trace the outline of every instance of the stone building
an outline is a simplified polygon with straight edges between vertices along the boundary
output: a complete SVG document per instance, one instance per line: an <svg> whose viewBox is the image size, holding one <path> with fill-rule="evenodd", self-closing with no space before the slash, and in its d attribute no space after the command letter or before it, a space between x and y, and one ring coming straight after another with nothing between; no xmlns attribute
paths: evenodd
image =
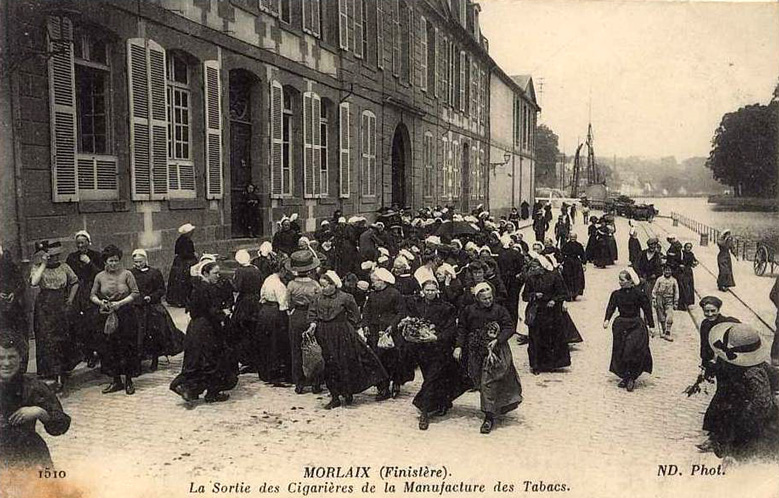
<svg viewBox="0 0 779 498"><path fill-rule="evenodd" d="M0 108L3 127L0 184L3 214L2 241L22 257L29 257L35 240L69 240L77 230L88 229L99 248L113 242L126 250L142 246L150 252L153 265L168 266L178 226L189 221L198 227L194 240L198 249L225 253L246 238L246 185L254 185L260 200L260 236L271 237L278 218L297 212L307 232L336 211L371 215L382 206L454 205L465 211L490 199L490 79L495 65L479 27L480 6L468 0L111 0L0 0L4 62Z"/></svg>

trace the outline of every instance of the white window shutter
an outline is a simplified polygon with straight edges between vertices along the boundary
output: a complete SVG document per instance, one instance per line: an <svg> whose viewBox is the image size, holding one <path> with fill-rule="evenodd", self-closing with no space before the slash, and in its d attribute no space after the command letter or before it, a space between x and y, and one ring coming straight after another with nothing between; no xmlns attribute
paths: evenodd
<svg viewBox="0 0 779 498"><path fill-rule="evenodd" d="M321 98L316 94L312 94L311 104L312 104L311 116L312 138L312 142L313 162L312 166L313 182L313 192L315 196L319 196L323 193L321 173L321 128L320 124L321 114Z"/></svg>
<svg viewBox="0 0 779 498"><path fill-rule="evenodd" d="M382 0L376 0L376 17L377 23L376 27L377 49L377 67L383 70L384 66L384 25L383 4Z"/></svg>
<svg viewBox="0 0 779 498"><path fill-rule="evenodd" d="M272 80L270 86L270 148L271 152L270 157L270 165L271 193L273 197L281 197L283 192L282 183L282 123L283 101L283 87L278 81Z"/></svg>
<svg viewBox="0 0 779 498"><path fill-rule="evenodd" d="M311 111L312 105L312 95L310 91L303 94L303 118L304 168L304 197L312 197L314 194L314 182L313 159L313 144L312 115Z"/></svg>
<svg viewBox="0 0 779 498"><path fill-rule="evenodd" d="M149 94L147 53L144 39L135 38L127 40L128 66L128 78L130 121L130 157L132 188L132 199L136 201L150 200L151 194L151 132L149 114L150 98Z"/></svg>
<svg viewBox="0 0 779 498"><path fill-rule="evenodd" d="M166 71L166 52L159 44L151 40L146 40L147 48L149 84L150 108L151 148L151 168L152 182L151 199L164 199L168 193L168 139Z"/></svg>
<svg viewBox="0 0 779 498"><path fill-rule="evenodd" d="M362 0L349 0L353 2L354 24L354 41L353 50L356 57L361 58L363 57L363 46L362 39L363 41L364 19L363 4Z"/></svg>
<svg viewBox="0 0 779 498"><path fill-rule="evenodd" d="M349 0L338 0L339 16L339 44L341 49L345 50L349 50L349 32L348 28L349 20L349 16L348 12L349 6L348 4Z"/></svg>
<svg viewBox="0 0 779 498"><path fill-rule="evenodd" d="M369 164L370 173L369 177L370 185L370 191L372 195L376 195L376 155L377 157L376 148L377 137L376 128L376 117L372 115L369 118L370 131L369 138L369 149L370 153Z"/></svg>
<svg viewBox="0 0 779 498"><path fill-rule="evenodd" d="M76 170L76 139L76 106L73 43L73 29L70 19L63 17L49 17L47 25L49 50L54 54L49 58L48 65L51 127L51 162L52 202L74 202L79 200Z"/></svg>
<svg viewBox="0 0 779 498"><path fill-rule="evenodd" d="M339 110L339 181L340 197L347 199L350 195L351 177L350 156L350 140L351 136L350 123L350 111L348 102L340 103Z"/></svg>
<svg viewBox="0 0 779 498"><path fill-rule="evenodd" d="M400 72L401 60L400 22L399 18L400 12L399 0L392 0L392 71L394 76L399 76Z"/></svg>
<svg viewBox="0 0 779 498"><path fill-rule="evenodd" d="M427 26L427 20L422 16L420 16L419 29L419 36L418 36L420 48L420 63L418 67L419 73L419 86L425 91L427 91L428 85L428 49Z"/></svg>
<svg viewBox="0 0 779 498"><path fill-rule="evenodd" d="M459 96L459 107L460 111L464 111L467 107L466 96L466 88L468 84L466 77L466 73L467 65L466 56L464 51L460 51L459 56L459 78L458 82Z"/></svg>
<svg viewBox="0 0 779 498"><path fill-rule="evenodd" d="M222 199L224 190L223 179L222 129L221 95L221 68L219 60L209 60L203 62L204 72L204 83L206 104L205 108L206 138L206 172L207 184L206 195L207 199Z"/></svg>

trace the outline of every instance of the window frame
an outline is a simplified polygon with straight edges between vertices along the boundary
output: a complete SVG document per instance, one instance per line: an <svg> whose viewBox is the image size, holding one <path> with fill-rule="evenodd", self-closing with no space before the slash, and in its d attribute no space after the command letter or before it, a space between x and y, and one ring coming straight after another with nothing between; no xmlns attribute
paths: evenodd
<svg viewBox="0 0 779 498"><path fill-rule="evenodd" d="M377 137L376 126L377 119L375 113L369 110L364 110L360 115L360 178L361 188L360 190L362 198L374 198L378 195L376 185L377 181L376 161L377 157L376 150Z"/></svg>
<svg viewBox="0 0 779 498"><path fill-rule="evenodd" d="M193 77L192 65L181 56L173 51L168 51L166 55L167 70L166 81L166 90L168 94L167 110L168 124L168 155L167 159L168 169L168 198L195 198L197 185L193 149L192 94L192 85ZM178 157L176 150L177 141L176 136L176 112L177 107L175 101L176 91L187 95L187 115L188 119L187 130L188 135L186 143L189 157ZM176 60L183 62L186 66L187 84L173 80L173 66ZM181 173L181 166L191 168L193 181L191 189L182 188ZM172 179L175 173L176 179L174 189Z"/></svg>

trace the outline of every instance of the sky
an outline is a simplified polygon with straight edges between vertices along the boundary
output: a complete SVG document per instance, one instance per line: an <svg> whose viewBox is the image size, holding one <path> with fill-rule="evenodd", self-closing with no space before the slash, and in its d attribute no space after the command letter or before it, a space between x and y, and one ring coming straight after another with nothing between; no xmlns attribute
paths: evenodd
<svg viewBox="0 0 779 498"><path fill-rule="evenodd" d="M574 154L577 143L584 141L590 116L593 126L597 156L636 156L653 157L676 156L677 160L695 156L708 156L713 135L724 114L749 104L768 104L779 79L779 2L699 2L628 0L481 0L480 22L483 34L488 38L490 54L508 75L531 74L542 110L538 121L547 125L560 137L560 149L567 154Z"/></svg>

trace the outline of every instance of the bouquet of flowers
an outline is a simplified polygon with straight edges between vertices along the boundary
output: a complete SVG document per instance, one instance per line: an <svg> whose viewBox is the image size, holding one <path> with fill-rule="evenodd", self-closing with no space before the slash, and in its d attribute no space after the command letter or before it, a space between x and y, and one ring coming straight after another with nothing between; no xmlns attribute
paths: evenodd
<svg viewBox="0 0 779 498"><path fill-rule="evenodd" d="M435 333L435 325L424 319L416 317L406 317L399 322L398 327L401 330L403 338L410 343L425 343L434 342L438 339Z"/></svg>
<svg viewBox="0 0 779 498"><path fill-rule="evenodd" d="M704 371L699 374L695 382L691 385L686 388L683 392L685 394L689 397L702 391L706 394L708 394L708 389L707 391L705 384L702 389L701 386L704 382L713 383L712 379L706 376L706 372Z"/></svg>

